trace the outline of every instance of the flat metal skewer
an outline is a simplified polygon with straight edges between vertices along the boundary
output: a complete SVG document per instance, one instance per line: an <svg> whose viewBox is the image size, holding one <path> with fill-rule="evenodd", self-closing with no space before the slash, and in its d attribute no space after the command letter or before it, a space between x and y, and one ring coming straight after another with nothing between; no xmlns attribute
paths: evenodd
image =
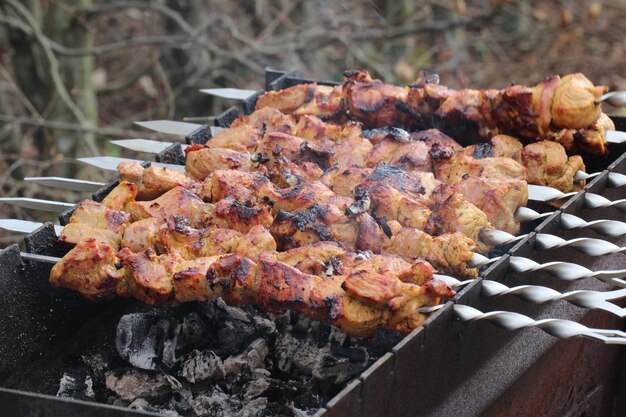
<svg viewBox="0 0 626 417"><path fill-rule="evenodd" d="M567 240L552 234L538 233L536 236L536 244L539 249L553 249L565 247L571 247L589 256L599 256L626 252L626 247L621 247L604 240L584 237ZM497 246L505 244L510 244L520 240L528 235L520 235L516 236L503 231L492 229L485 229L479 232L479 238L482 242L492 246Z"/></svg>
<svg viewBox="0 0 626 417"><path fill-rule="evenodd" d="M76 179L70 179L62 177L25 177L24 181L55 188L60 188L73 191L88 192L94 192L106 185L106 183Z"/></svg>
<svg viewBox="0 0 626 417"><path fill-rule="evenodd" d="M37 222L23 220L13 219L0 219L0 228L6 230L18 233L28 234L33 232L45 224ZM54 225L55 232L57 236L60 235L64 227L59 225Z"/></svg>
<svg viewBox="0 0 626 417"><path fill-rule="evenodd" d="M202 93L222 98L236 100L244 100L258 93L261 90L256 90L233 88L208 88L198 90Z"/></svg>
<svg viewBox="0 0 626 417"><path fill-rule="evenodd" d="M75 206L75 204L55 201L50 200L38 199L23 197L0 197L0 203L6 203L25 208L47 211L58 212L66 210Z"/></svg>

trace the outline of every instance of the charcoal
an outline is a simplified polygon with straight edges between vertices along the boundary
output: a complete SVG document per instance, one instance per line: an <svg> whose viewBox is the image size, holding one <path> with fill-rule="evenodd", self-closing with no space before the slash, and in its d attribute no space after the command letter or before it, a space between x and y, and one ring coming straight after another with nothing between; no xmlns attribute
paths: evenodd
<svg viewBox="0 0 626 417"><path fill-rule="evenodd" d="M175 410L183 414L187 414L193 410L193 394L190 388L186 386L181 386L174 390L168 404L169 409Z"/></svg>
<svg viewBox="0 0 626 417"><path fill-rule="evenodd" d="M203 320L197 313L193 312L184 317L181 325L180 334L178 339L177 350L192 349L207 342L209 338L209 332L207 324Z"/></svg>
<svg viewBox="0 0 626 417"><path fill-rule="evenodd" d="M128 405L128 408L141 411L156 412L165 416L169 416L178 417L181 415L175 411L158 407L156 407L151 404L146 400L142 398L138 398Z"/></svg>
<svg viewBox="0 0 626 417"><path fill-rule="evenodd" d="M338 345L344 345L348 339L349 337L348 335L339 329L333 326L330 326L330 331L327 340L331 343Z"/></svg>
<svg viewBox="0 0 626 417"><path fill-rule="evenodd" d="M249 316L244 312L238 309L231 308L226 311L230 314L217 333L218 348L215 350L220 354L231 354L234 352L240 352L254 340L260 337L266 337L274 334L276 330L276 326L272 321L256 316Z"/></svg>
<svg viewBox="0 0 626 417"><path fill-rule="evenodd" d="M258 377L244 385L244 391L245 389L244 398L245 403L251 400L261 396L267 392L270 388L271 384L269 378L266 377L270 375L267 375L263 377Z"/></svg>
<svg viewBox="0 0 626 417"><path fill-rule="evenodd" d="M167 415L236 417L243 416L311 416L342 388L343 384L354 378L378 357L388 351L399 339L392 332L379 332L373 341L348 336L328 323L321 323L290 311L276 317L251 306L237 307L228 306L221 299L176 308L154 307L145 312L124 315L118 323L114 349L84 354L81 361L88 369L78 378L63 380L58 392L77 398L84 397L86 374L92 378L96 398L105 399L108 403ZM131 364L133 368L119 366L124 363ZM68 370L66 375L73 376L73 371Z"/></svg>
<svg viewBox="0 0 626 417"><path fill-rule="evenodd" d="M235 417L236 405L229 395L223 392L219 386L212 387L212 389L200 394L194 398L192 405L193 411L196 415L202 416L223 417Z"/></svg>
<svg viewBox="0 0 626 417"><path fill-rule="evenodd" d="M210 350L204 351L194 350L183 358L180 359L182 363L179 375L189 382L193 383L207 380L208 379L216 381L223 380L226 374L225 368L220 357Z"/></svg>
<svg viewBox="0 0 626 417"><path fill-rule="evenodd" d="M268 405L268 399L264 397L260 397L245 403L242 409L237 412L236 417L258 417L262 416L264 412Z"/></svg>
<svg viewBox="0 0 626 417"><path fill-rule="evenodd" d="M313 371L313 376L320 380L329 381L335 384L342 384L357 376L368 363L369 356L364 348L350 347L348 348L333 348L326 354L320 357Z"/></svg>
<svg viewBox="0 0 626 417"><path fill-rule="evenodd" d="M293 364L297 367L299 371L307 375L312 375L314 370L318 365L321 360L320 354L323 354L324 350L320 350L315 346L308 343L304 343L294 352L291 359Z"/></svg>
<svg viewBox="0 0 626 417"><path fill-rule="evenodd" d="M61 397L71 398L89 401L94 401L95 397L95 394L93 390L93 378L84 370L74 370L65 372L61 378L59 388L56 396Z"/></svg>
<svg viewBox="0 0 626 417"><path fill-rule="evenodd" d="M302 342L289 333L286 333L278 338L275 348L276 365L280 371L289 372L293 365L293 358L296 352L300 349Z"/></svg>
<svg viewBox="0 0 626 417"><path fill-rule="evenodd" d="M267 343L264 339L258 339L253 342L250 345L245 351L238 355L227 358L223 363L226 375L232 377L239 376L242 374L252 374L255 369L261 368L269 352L269 349Z"/></svg>
<svg viewBox="0 0 626 417"><path fill-rule="evenodd" d="M171 386L166 377L161 373L141 370L133 368L122 368L106 374L106 387L113 392L120 398L126 401L131 402L138 398L142 398L148 400L152 399L156 400L161 399L171 393Z"/></svg>
<svg viewBox="0 0 626 417"><path fill-rule="evenodd" d="M157 360L168 366L172 366L176 360L176 345L181 326L174 318L151 313L127 314L121 318L117 327L116 347L120 356L134 366L141 369L155 369Z"/></svg>
<svg viewBox="0 0 626 417"><path fill-rule="evenodd" d="M319 408L322 401L319 394L315 393L310 389L304 389L302 393L294 397L294 406L299 409L306 410L315 410Z"/></svg>

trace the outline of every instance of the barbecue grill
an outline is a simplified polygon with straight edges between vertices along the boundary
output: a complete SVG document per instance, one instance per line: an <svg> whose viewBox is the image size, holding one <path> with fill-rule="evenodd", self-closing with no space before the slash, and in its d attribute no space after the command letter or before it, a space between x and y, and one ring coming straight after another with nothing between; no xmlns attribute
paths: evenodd
<svg viewBox="0 0 626 417"><path fill-rule="evenodd" d="M423 327L404 337L382 333L371 342L364 342L363 351L376 360L359 375L326 388L315 416L383 416L436 415L473 416L477 415L618 416L625 412L625 347L599 343L582 337L560 341L535 327L511 332L482 321L462 321L454 311L454 303L472 306L482 311L504 310L517 312L536 319L555 317L571 320L593 328L622 329L623 321L605 312L577 307L563 300L544 304L532 304L513 296L487 297L481 293L483 278L500 282L510 287L523 284L545 285L562 292L580 289L607 291L614 287L594 278L572 281L559 280L543 269L532 273L515 272L514 257L523 255L541 264L556 260L576 263L593 271L625 268L624 254L590 257L567 247L545 251L538 248L537 233L549 233L568 239L585 236L598 238L598 234L590 229L565 229L560 226L563 214L574 214L589 221L597 219L622 219L624 214L614 207L585 209L585 193L596 193L615 201L623 196L623 189L609 187L609 173L626 174L626 155L624 146L611 148L610 160L594 156L585 161L590 172L604 171L589 182L584 191L571 198L550 216L523 224L524 238L500 249L500 258L481 271L481 277L460 290L454 299L432 314ZM137 320L162 319L159 311L125 300L96 305L67 290L53 290L48 283L50 264L22 259L17 245L0 252L0 273L3 299L0 324L0 403L6 416L133 416L161 414L92 402L89 394L83 399L56 397L63 374L79 380L84 391L85 376L70 372L79 362L98 357L110 361L120 350L120 320L130 320L131 313L146 313ZM58 242L52 225L46 225L25 237L26 252L61 257L69 247ZM226 127L239 115L252 112L260 91L215 118L215 126ZM266 90L275 90L306 82L295 73L269 70L266 74ZM156 155L159 162L184 164L184 154L179 143ZM204 143L211 138L211 127L204 126L186 137L187 143ZM116 184L108 184L94 194L93 199L99 202ZM626 118L614 117L617 130L626 130ZM626 236L608 239L619 246L626 246ZM168 375L167 362L154 373ZM300 318L289 316L290 323L297 328ZM70 210L59 217L66 224ZM181 308L185 314L197 307ZM358 346L351 342L346 347Z"/></svg>

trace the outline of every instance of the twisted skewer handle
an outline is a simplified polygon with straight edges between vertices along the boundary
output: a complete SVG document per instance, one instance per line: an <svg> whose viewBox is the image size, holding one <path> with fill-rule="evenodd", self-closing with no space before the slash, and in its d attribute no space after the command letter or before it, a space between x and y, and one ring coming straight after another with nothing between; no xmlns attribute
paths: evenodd
<svg viewBox="0 0 626 417"><path fill-rule="evenodd" d="M556 261L540 264L530 259L512 255L509 259L511 269L516 272L525 273L530 273L540 271L544 271L562 280L570 281L593 277L599 279L604 282L615 285L619 287L626 288L626 280L622 279L626 277L626 269L616 270L592 271L582 266L573 263Z"/></svg>
<svg viewBox="0 0 626 417"><path fill-rule="evenodd" d="M585 196L585 207L594 209L597 208L615 207L623 211L626 211L626 199L621 199L612 201L600 195L591 193L587 193Z"/></svg>
<svg viewBox="0 0 626 417"><path fill-rule="evenodd" d="M516 330L526 328L539 328L549 334L562 339L566 339L572 337L584 337L589 338L603 342L607 344L621 344L626 345L626 333L622 331L590 328L576 322L568 320L556 319L549 319L535 320L527 316L518 313L503 311L496 311L484 313L466 305L454 304L454 311L461 320L466 321L488 320L501 327L507 330Z"/></svg>
<svg viewBox="0 0 626 417"><path fill-rule="evenodd" d="M586 238L578 238L567 240L554 235L539 233L536 236L536 244L541 249L551 249L565 247L571 247L590 256L598 256L626 252L626 247L621 247L609 242L600 239Z"/></svg>
<svg viewBox="0 0 626 417"><path fill-rule="evenodd" d="M612 237L617 237L626 235L626 223L624 222L613 220L601 220L587 221L577 216L565 213L561 213L561 227L568 230L571 229L580 229L589 228L601 234ZM550 212L540 213L534 210L524 207L519 207L516 213L516 220L522 222L540 219L551 215L555 212Z"/></svg>
<svg viewBox="0 0 626 417"><path fill-rule="evenodd" d="M482 285L482 294L488 296L495 296L514 295L528 302L536 304L540 304L552 301L565 300L577 306L584 308L605 310L622 318L626 317L626 309L620 307L608 301L615 300L626 298L626 289L604 292L588 290L579 290L562 293L548 287L532 285L525 285L509 287L499 282L490 280L483 279L481 283ZM466 285L474 280L460 281L450 276L435 274L434 277L444 282L452 288L457 289Z"/></svg>

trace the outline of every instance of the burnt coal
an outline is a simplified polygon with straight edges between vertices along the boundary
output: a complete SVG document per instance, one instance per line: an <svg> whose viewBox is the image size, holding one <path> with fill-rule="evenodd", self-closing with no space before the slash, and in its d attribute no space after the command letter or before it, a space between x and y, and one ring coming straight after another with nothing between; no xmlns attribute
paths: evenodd
<svg viewBox="0 0 626 417"><path fill-rule="evenodd" d="M117 326L116 348L121 357L134 366L143 369L155 369L157 361L171 367L175 361L175 350L181 325L171 317L165 317L154 314L138 314L124 315Z"/></svg>
<svg viewBox="0 0 626 417"><path fill-rule="evenodd" d="M175 416L220 416L224 417L265 416L307 416L313 414L355 377L398 342L400 335L382 331L374 340L364 340L348 336L327 323L321 323L290 312L276 317L249 306L239 308L226 305L221 299L204 303L192 303L176 308L153 307L146 312L123 315L117 325L115 344L119 359L106 361L96 353L81 359L81 371L68 370L61 381L58 394L74 398L103 400L110 404ZM90 383L92 377L97 383Z"/></svg>
<svg viewBox="0 0 626 417"><path fill-rule="evenodd" d="M93 401L95 398L95 394L93 390L93 380L91 375L85 370L76 370L65 372L61 378L58 391L56 395L59 397L65 397L79 399L89 401Z"/></svg>
<svg viewBox="0 0 626 417"><path fill-rule="evenodd" d="M151 400L163 398L166 395L171 393L172 389L171 385L166 377L162 373L140 370L133 367L128 369L120 369L107 373L106 378L106 387L121 399L130 403L140 398L146 400Z"/></svg>

